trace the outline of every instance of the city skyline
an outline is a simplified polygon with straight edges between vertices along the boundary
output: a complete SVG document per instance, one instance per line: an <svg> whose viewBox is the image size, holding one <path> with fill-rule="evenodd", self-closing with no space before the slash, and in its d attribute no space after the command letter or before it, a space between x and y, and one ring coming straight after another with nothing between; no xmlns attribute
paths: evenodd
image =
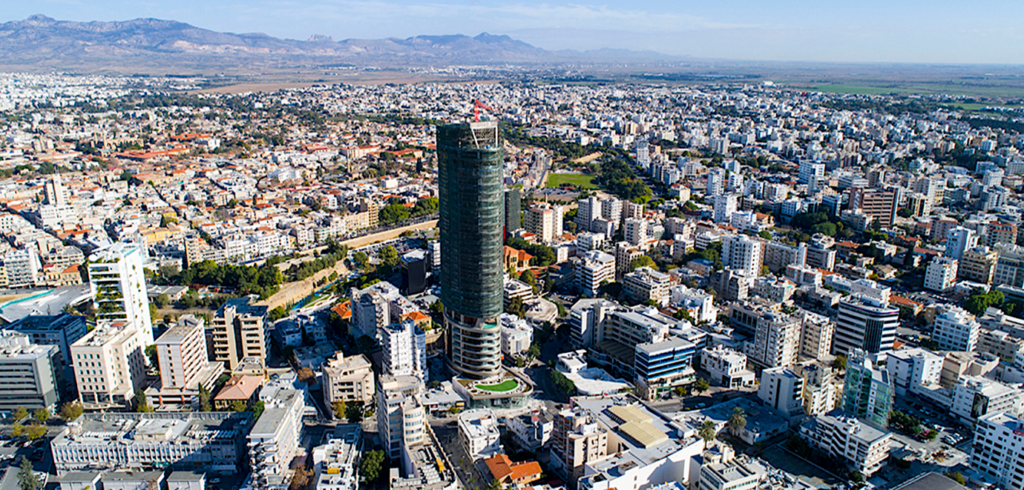
<svg viewBox="0 0 1024 490"><path fill-rule="evenodd" d="M291 39L307 39L313 35L332 36L335 40L461 34L474 36L482 32L509 36L548 50L630 49L683 57L753 61L862 62L962 64L1024 64L1024 55L1014 48L1024 35L1012 25L1024 12L1024 6L1006 1L989 1L965 14L952 2L901 2L895 5L878 2L822 6L795 1L767 4L739 0L727 6L645 0L630 5L582 4L559 5L527 0L515 3L392 0L372 1L327 0L309 4L286 2L239 3L234 1L202 2L187 0L170 4L142 3L108 0L98 4L47 0L37 3L13 5L6 9L0 21L17 21L39 13L63 20L108 21L153 18L180 21L211 30L241 33L259 33Z"/></svg>

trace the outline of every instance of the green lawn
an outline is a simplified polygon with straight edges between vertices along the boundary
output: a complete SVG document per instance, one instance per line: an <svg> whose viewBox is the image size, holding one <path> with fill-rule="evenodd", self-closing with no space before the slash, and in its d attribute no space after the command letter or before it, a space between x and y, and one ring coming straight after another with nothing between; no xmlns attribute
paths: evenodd
<svg viewBox="0 0 1024 490"><path fill-rule="evenodd" d="M580 188L591 189L598 187L595 181L595 176L587 174L569 174L549 173L546 187L559 187L566 183L575 185Z"/></svg>
<svg viewBox="0 0 1024 490"><path fill-rule="evenodd" d="M518 382L513 379L509 379L497 384L491 385L487 385L477 384L476 388L487 391L494 392L506 392L510 391L514 389L518 386Z"/></svg>

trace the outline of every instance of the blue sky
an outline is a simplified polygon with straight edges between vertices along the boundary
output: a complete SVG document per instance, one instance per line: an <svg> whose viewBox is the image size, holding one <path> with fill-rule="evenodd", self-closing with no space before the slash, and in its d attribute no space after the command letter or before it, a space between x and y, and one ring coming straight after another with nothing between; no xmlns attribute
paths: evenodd
<svg viewBox="0 0 1024 490"><path fill-rule="evenodd" d="M213 30L233 32L260 32L279 37L306 39L312 34L330 35L336 39L355 38L407 37L423 34L505 34L547 49L624 48L703 58L798 61L954 63L993 63L1024 64L1024 0L980 0L973 2L942 0L857 0L851 1L811 0L644 0L597 2L565 2L526 0L39 0L31 1L1 0L0 21L20 20L37 13L63 20L124 20L141 17L176 20Z"/></svg>

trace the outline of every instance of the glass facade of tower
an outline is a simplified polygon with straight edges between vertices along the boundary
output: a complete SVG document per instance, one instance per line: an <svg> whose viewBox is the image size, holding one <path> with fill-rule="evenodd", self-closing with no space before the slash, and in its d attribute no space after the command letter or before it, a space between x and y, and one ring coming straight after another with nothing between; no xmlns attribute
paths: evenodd
<svg viewBox="0 0 1024 490"><path fill-rule="evenodd" d="M503 180L503 150L496 121L446 125L437 128L437 142L439 186L439 219L441 248L444 252L441 268L442 299L448 331L449 354L453 367L463 375L480 379L497 376L501 372L500 325L498 318L503 310L503 234L505 211Z"/></svg>

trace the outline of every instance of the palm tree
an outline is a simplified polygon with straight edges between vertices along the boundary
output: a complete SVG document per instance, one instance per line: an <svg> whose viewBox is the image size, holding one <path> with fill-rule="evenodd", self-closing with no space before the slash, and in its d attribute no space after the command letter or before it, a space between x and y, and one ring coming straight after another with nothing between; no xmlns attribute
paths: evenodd
<svg viewBox="0 0 1024 490"><path fill-rule="evenodd" d="M737 432L743 429L747 423L744 410L740 407L733 407L732 414L727 421L727 425L731 433L735 436Z"/></svg>
<svg viewBox="0 0 1024 490"><path fill-rule="evenodd" d="M715 439L716 435L715 425L713 421L707 420L701 424L697 434L704 440L706 447L708 443Z"/></svg>

